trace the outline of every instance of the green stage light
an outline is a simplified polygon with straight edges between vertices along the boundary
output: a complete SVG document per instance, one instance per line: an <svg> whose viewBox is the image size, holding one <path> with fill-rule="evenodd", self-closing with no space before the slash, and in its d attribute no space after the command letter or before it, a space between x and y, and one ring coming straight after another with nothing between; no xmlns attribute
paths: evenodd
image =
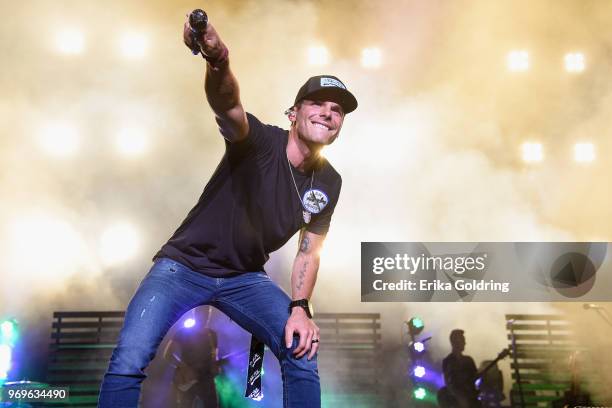
<svg viewBox="0 0 612 408"><path fill-rule="evenodd" d="M0 344L6 344L4 345L14 346L17 340L18 334L18 326L16 320L12 319L4 320L0 325Z"/></svg>
<svg viewBox="0 0 612 408"><path fill-rule="evenodd" d="M419 400L421 400L425 399L427 395L427 391L422 387L417 387L413 392L414 397Z"/></svg>
<svg viewBox="0 0 612 408"><path fill-rule="evenodd" d="M418 335L424 328L424 322L421 318L417 317L412 317L408 322L408 328L411 335L414 336Z"/></svg>
<svg viewBox="0 0 612 408"><path fill-rule="evenodd" d="M17 342L18 334L18 325L16 319L8 319L0 322L0 386L7 380L9 371L10 371L12 366L13 348Z"/></svg>
<svg viewBox="0 0 612 408"><path fill-rule="evenodd" d="M244 392L241 388L240 383L240 379L236 378L232 378L223 373L215 376L214 380L216 387L219 400L219 406L237 408L247 408L252 406L247 398L242 397Z"/></svg>

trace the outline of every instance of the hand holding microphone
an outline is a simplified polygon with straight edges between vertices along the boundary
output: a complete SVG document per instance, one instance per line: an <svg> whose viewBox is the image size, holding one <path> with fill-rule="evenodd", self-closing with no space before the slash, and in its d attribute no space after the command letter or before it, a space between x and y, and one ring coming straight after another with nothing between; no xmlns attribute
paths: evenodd
<svg viewBox="0 0 612 408"><path fill-rule="evenodd" d="M228 57L228 50L222 42L213 26L209 24L207 15L202 9L194 9L188 16L187 20L184 25L183 39L185 44L189 47L194 55L200 54L211 64L213 68L218 68L219 65L227 61Z"/></svg>
<svg viewBox="0 0 612 408"><path fill-rule="evenodd" d="M191 42L190 47L194 56L201 52L199 44L199 39L203 37L206 31L208 24L208 16L203 10L199 9L195 9L189 14L188 18L188 22L190 30L190 38Z"/></svg>

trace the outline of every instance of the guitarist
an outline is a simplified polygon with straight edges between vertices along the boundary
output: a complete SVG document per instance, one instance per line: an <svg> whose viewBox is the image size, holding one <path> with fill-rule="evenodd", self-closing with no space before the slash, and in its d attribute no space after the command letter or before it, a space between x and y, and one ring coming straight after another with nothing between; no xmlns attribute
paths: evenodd
<svg viewBox="0 0 612 408"><path fill-rule="evenodd" d="M180 327L164 349L164 359L175 369L174 373L173 384L177 397L176 408L190 408L194 407L215 408L219 406L214 378L219 373L217 339L217 333L209 327L210 313L210 307L194 309L194 314L197 318L195 324L191 327Z"/></svg>
<svg viewBox="0 0 612 408"><path fill-rule="evenodd" d="M478 399L478 392L475 386L475 381L477 377L477 369L474 360L469 356L463 355L466 343L464 331L460 329L451 330L450 337L450 342L452 347L452 351L443 361L442 365L446 387L446 391L439 396L441 406L457 408L480 408L481 405Z"/></svg>

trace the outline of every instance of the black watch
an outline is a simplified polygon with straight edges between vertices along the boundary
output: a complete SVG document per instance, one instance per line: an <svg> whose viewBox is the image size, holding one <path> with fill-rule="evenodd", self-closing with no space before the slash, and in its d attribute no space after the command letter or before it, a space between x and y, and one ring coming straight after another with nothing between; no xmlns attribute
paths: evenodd
<svg viewBox="0 0 612 408"><path fill-rule="evenodd" d="M314 314L312 303L307 299L301 299L299 300L295 300L290 303L289 308L289 310L290 314L293 308L294 307L302 307L305 311L308 317L312 319Z"/></svg>

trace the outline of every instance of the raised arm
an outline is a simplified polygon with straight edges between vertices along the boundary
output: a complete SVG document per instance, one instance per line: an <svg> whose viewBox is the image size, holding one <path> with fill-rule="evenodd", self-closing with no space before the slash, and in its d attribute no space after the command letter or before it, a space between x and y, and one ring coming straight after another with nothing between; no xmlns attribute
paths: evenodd
<svg viewBox="0 0 612 408"><path fill-rule="evenodd" d="M291 279L292 300L306 299L310 299L315 285L319 266L320 252L325 236L315 234L306 230L302 230L299 241L299 249L293 264ZM319 339L319 329L312 319L308 318L304 309L300 307L294 307L285 328L285 338L288 349L292 342L294 333L299 333L299 344L293 352L299 358L309 351L308 358L312 358L318 349L319 342L312 343L312 339Z"/></svg>
<svg viewBox="0 0 612 408"><path fill-rule="evenodd" d="M210 22L203 36L197 40L202 51L207 58L205 81L205 91L207 99L215 115L215 119L224 138L231 142L237 142L247 137L249 129L248 121L240 100L238 83L230 68L227 48ZM191 31L188 20L184 26L184 42L191 49Z"/></svg>

